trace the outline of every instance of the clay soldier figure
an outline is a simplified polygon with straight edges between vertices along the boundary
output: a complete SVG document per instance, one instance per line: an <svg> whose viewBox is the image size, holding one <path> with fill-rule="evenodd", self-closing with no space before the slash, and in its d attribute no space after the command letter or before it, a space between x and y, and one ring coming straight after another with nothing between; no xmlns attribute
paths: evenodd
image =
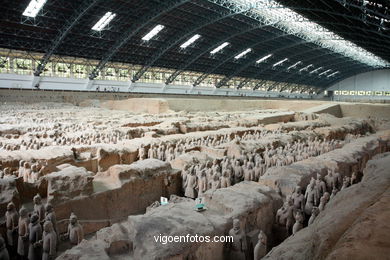
<svg viewBox="0 0 390 260"><path fill-rule="evenodd" d="M4 171L3 175L4 173L3 178L15 177L14 176L12 173L11 168L7 167L3 169L5 170Z"/></svg>
<svg viewBox="0 0 390 260"><path fill-rule="evenodd" d="M218 175L214 175L213 178L212 185L211 189L213 190L217 190L217 189L221 188L220 177Z"/></svg>
<svg viewBox="0 0 390 260"><path fill-rule="evenodd" d="M30 164L27 162L24 163L23 179L24 182L28 182L30 177L31 170L30 169Z"/></svg>
<svg viewBox="0 0 390 260"><path fill-rule="evenodd" d="M327 191L331 191L334 189L332 188L337 188L334 183L334 180L332 172L329 168L328 170L328 174L325 177L326 187L327 185Z"/></svg>
<svg viewBox="0 0 390 260"><path fill-rule="evenodd" d="M52 224L54 231L58 234L57 230L58 230L57 226L56 215L54 211L54 207L49 203L47 203L45 207L45 221L50 221Z"/></svg>
<svg viewBox="0 0 390 260"><path fill-rule="evenodd" d="M322 211L324 210L326 205L328 202L330 198L330 194L327 192L321 197L320 201L319 210Z"/></svg>
<svg viewBox="0 0 390 260"><path fill-rule="evenodd" d="M221 176L221 180L220 184L221 188L231 187L229 186L231 186L231 182L230 177L228 173L228 171L225 171L223 174L222 178Z"/></svg>
<svg viewBox="0 0 390 260"><path fill-rule="evenodd" d="M340 173L339 173L334 170L333 171L333 177L335 188L336 186L339 190L341 188L342 184L342 179Z"/></svg>
<svg viewBox="0 0 390 260"><path fill-rule="evenodd" d="M323 180L321 175L319 174L317 174L316 187L316 188L318 192L318 196L316 197L320 198L327 190L327 188L325 182Z"/></svg>
<svg viewBox="0 0 390 260"><path fill-rule="evenodd" d="M76 245L80 243L84 238L84 234L82 226L79 223L77 217L74 213L71 213L67 232L63 237L64 239L69 238L70 242L72 245Z"/></svg>
<svg viewBox="0 0 390 260"><path fill-rule="evenodd" d="M44 229L43 236L43 244L42 249L43 253L42 256L42 260L54 260L56 255L57 239L57 235L53 228L52 222L48 221L47 220L44 224L43 229Z"/></svg>
<svg viewBox="0 0 390 260"><path fill-rule="evenodd" d="M160 161L165 161L165 146L162 144L160 144L160 145L157 152L157 159L162 160Z"/></svg>
<svg viewBox="0 0 390 260"><path fill-rule="evenodd" d="M34 206L34 214L36 214L39 218L39 222L42 223L44 222L45 218L45 208L43 204L42 205L42 200L39 194L38 194L33 198Z"/></svg>
<svg viewBox="0 0 390 260"><path fill-rule="evenodd" d="M189 176L190 171L190 167L187 163L187 165L185 165L181 173L182 181L182 187L184 191L185 189L186 181L188 176Z"/></svg>
<svg viewBox="0 0 390 260"><path fill-rule="evenodd" d="M149 150L148 151L148 158L155 159L157 159L157 149L154 144L151 144L151 146Z"/></svg>
<svg viewBox="0 0 390 260"><path fill-rule="evenodd" d="M186 179L185 188L185 196L191 198L195 199L197 196L196 197L196 192L195 188L197 183L195 173L193 170L190 170L190 172L187 177Z"/></svg>
<svg viewBox="0 0 390 260"><path fill-rule="evenodd" d="M40 260L42 256L42 250L40 242L39 242L42 238L42 228L40 224L39 223L39 218L36 214L32 215L30 219L29 230L29 246L28 259L31 260Z"/></svg>
<svg viewBox="0 0 390 260"><path fill-rule="evenodd" d="M7 250L5 242L2 236L0 234L0 259L3 260L7 260L11 259L9 257L8 250Z"/></svg>
<svg viewBox="0 0 390 260"><path fill-rule="evenodd" d="M305 211L306 215L310 215L310 214L312 210L313 206L317 205L317 192L315 188L315 182L313 178L310 183L307 187L305 195L306 202L305 207Z"/></svg>
<svg viewBox="0 0 390 260"><path fill-rule="evenodd" d="M206 190L207 192L207 185L208 187L207 181L205 168L200 171L200 177L198 179L198 197L202 197L203 194Z"/></svg>
<svg viewBox="0 0 390 260"><path fill-rule="evenodd" d="M336 187L334 187L330 196L330 200L331 199L336 195L338 191Z"/></svg>
<svg viewBox="0 0 390 260"><path fill-rule="evenodd" d="M286 229L288 234L290 234L292 226L293 226L294 218L294 210L293 201L291 197L289 196L287 196L286 201L281 208L277 211L276 218L276 223L282 226L285 226Z"/></svg>
<svg viewBox="0 0 390 260"><path fill-rule="evenodd" d="M32 166L31 164L31 171L29 181L31 183L35 183L40 177L40 176L39 172L37 168L37 164L33 164Z"/></svg>
<svg viewBox="0 0 390 260"><path fill-rule="evenodd" d="M267 237L265 233L264 233L261 229L258 236L258 241L254 249L254 260L259 260L263 258L267 253Z"/></svg>
<svg viewBox="0 0 390 260"><path fill-rule="evenodd" d="M261 165L262 164L258 161L255 162L254 173L254 179L255 177L254 181L257 181L255 182L259 181L259 179L262 175L263 174Z"/></svg>
<svg viewBox="0 0 390 260"><path fill-rule="evenodd" d="M253 168L251 164L249 164L248 169L247 167L244 171L244 180L247 181L251 181L255 179L255 175L254 177L255 174Z"/></svg>
<svg viewBox="0 0 390 260"><path fill-rule="evenodd" d="M235 162L235 166L233 167L234 173L234 182L235 184L241 182L243 175L243 170L241 166L240 167L240 163L237 159Z"/></svg>
<svg viewBox="0 0 390 260"><path fill-rule="evenodd" d="M345 176L343 180L343 184L341 188L341 190L345 189L349 187L351 182L350 178L347 176Z"/></svg>
<svg viewBox="0 0 390 260"><path fill-rule="evenodd" d="M141 144L141 146L138 151L138 154L139 160L143 160L146 159L146 152L143 144Z"/></svg>
<svg viewBox="0 0 390 260"><path fill-rule="evenodd" d="M167 152L166 159L167 161L171 161L175 159L174 149L172 145L171 145L167 148Z"/></svg>
<svg viewBox="0 0 390 260"><path fill-rule="evenodd" d="M292 195L293 205L294 203L294 209L297 210L302 210L303 212L305 203L305 198L302 192L302 190L300 186L296 186Z"/></svg>
<svg viewBox="0 0 390 260"><path fill-rule="evenodd" d="M78 156L76 148L72 147L74 148L71 149L73 153L74 160L78 160Z"/></svg>
<svg viewBox="0 0 390 260"><path fill-rule="evenodd" d="M19 217L14 204L15 203L11 202L7 205L7 210L5 214L6 227L7 231L6 236L7 234L7 243L12 252L15 251L17 243L17 239L18 219Z"/></svg>
<svg viewBox="0 0 390 260"><path fill-rule="evenodd" d="M241 230L240 226L240 222L238 219L234 219L233 222L233 227L229 232L229 236L233 237L233 241L230 245L229 259L234 260L245 260L246 258L247 244L245 232Z"/></svg>
<svg viewBox="0 0 390 260"><path fill-rule="evenodd" d="M297 232L303 228L304 216L302 211L298 210L295 214L295 221L296 221L293 227L293 235Z"/></svg>
<svg viewBox="0 0 390 260"><path fill-rule="evenodd" d="M309 218L308 225L310 225L314 222L315 218L319 215L320 212L318 208L317 207L313 207L311 217Z"/></svg>
<svg viewBox="0 0 390 260"><path fill-rule="evenodd" d="M351 184L352 185L358 183L358 175L357 171L353 171L350 182Z"/></svg>
<svg viewBox="0 0 390 260"><path fill-rule="evenodd" d="M28 250L29 244L28 242L29 238L29 226L30 220L29 222L28 212L26 208L22 207L19 211L19 216L20 214L18 225L18 237L17 254L23 259L27 258L28 254Z"/></svg>
<svg viewBox="0 0 390 260"><path fill-rule="evenodd" d="M25 171L24 165L25 161L23 160L22 159L19 163L18 176L19 177L23 177L24 175L24 169Z"/></svg>

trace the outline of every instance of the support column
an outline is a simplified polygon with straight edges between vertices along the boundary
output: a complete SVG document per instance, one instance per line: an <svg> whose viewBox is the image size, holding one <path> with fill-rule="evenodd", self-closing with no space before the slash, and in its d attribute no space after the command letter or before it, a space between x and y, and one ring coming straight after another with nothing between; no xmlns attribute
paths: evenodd
<svg viewBox="0 0 390 260"><path fill-rule="evenodd" d="M33 76L31 83L31 88L35 89L38 84L38 87L41 79L41 78L40 76Z"/></svg>
<svg viewBox="0 0 390 260"><path fill-rule="evenodd" d="M128 92L132 92L132 90L133 90L135 86L134 87L135 82L134 84L130 79L128 82Z"/></svg>
<svg viewBox="0 0 390 260"><path fill-rule="evenodd" d="M91 90L92 89L94 80L91 80L89 78L85 85L85 89L87 90Z"/></svg>

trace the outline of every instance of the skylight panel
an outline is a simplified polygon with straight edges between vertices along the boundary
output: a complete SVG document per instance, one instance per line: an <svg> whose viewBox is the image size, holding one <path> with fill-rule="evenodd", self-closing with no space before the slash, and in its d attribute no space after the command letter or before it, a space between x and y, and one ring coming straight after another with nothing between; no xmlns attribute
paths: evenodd
<svg viewBox="0 0 390 260"><path fill-rule="evenodd" d="M274 24L274 26L283 31L320 46L331 50L344 56L366 65L377 68L390 66L390 63L368 51L347 40L292 10L279 3L275 0L227 0L234 6L231 8L246 10L248 10L249 16L260 21L266 20L268 22ZM219 2L216 0L209 0L215 2Z"/></svg>
<svg viewBox="0 0 390 260"><path fill-rule="evenodd" d="M163 25L158 25L156 26L148 33L142 38L142 40L147 41L151 40L154 37L163 29L166 27Z"/></svg>
<svg viewBox="0 0 390 260"><path fill-rule="evenodd" d="M32 18L36 17L39 12L44 5L47 1L48 0L31 0L31 1L23 13L23 16L33 17Z"/></svg>
<svg viewBox="0 0 390 260"><path fill-rule="evenodd" d="M184 49L191 45L192 44L196 41L202 36L198 34L196 34L193 36L188 40L181 45L180 48Z"/></svg>
<svg viewBox="0 0 390 260"><path fill-rule="evenodd" d="M328 69L328 70L323 72L318 75L321 76L328 73L332 71L332 69Z"/></svg>
<svg viewBox="0 0 390 260"><path fill-rule="evenodd" d="M92 28L92 30L98 31L102 31L116 16L116 14L111 12L107 12Z"/></svg>
<svg viewBox="0 0 390 260"><path fill-rule="evenodd" d="M212 55L217 53L219 52L230 44L229 42L225 42L223 43L209 53L212 54Z"/></svg>
<svg viewBox="0 0 390 260"><path fill-rule="evenodd" d="M245 56L247 54L253 50L250 48L247 49L234 57L235 60L236 58L236 60L241 58Z"/></svg>
<svg viewBox="0 0 390 260"><path fill-rule="evenodd" d="M261 63L265 61L274 55L272 54L268 54L270 55L267 55L256 61L256 63Z"/></svg>
<svg viewBox="0 0 390 260"><path fill-rule="evenodd" d="M340 71L337 71L327 76L329 78L336 75L340 73Z"/></svg>
<svg viewBox="0 0 390 260"><path fill-rule="evenodd" d="M311 64L299 70L300 72L304 71L308 71L311 67L315 67L313 66L315 65Z"/></svg>
<svg viewBox="0 0 390 260"><path fill-rule="evenodd" d="M293 69L291 68L295 68L299 65L302 64L302 61L299 61L287 68L287 70Z"/></svg>
<svg viewBox="0 0 390 260"><path fill-rule="evenodd" d="M310 72L310 74L316 73L324 67L320 67Z"/></svg>
<svg viewBox="0 0 390 260"><path fill-rule="evenodd" d="M286 58L274 64L273 67L275 67L282 64L288 60L288 58Z"/></svg>

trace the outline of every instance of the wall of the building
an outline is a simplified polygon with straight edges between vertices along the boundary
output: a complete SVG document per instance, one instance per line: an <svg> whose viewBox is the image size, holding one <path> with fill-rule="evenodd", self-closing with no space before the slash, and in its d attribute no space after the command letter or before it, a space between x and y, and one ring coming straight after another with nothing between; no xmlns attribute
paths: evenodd
<svg viewBox="0 0 390 260"><path fill-rule="evenodd" d="M388 69L386 70L381 70L373 71L353 76L338 83L327 89L328 90L334 91L334 101L354 101L361 102L359 101L378 102L390 102L390 70Z"/></svg>
<svg viewBox="0 0 390 260"><path fill-rule="evenodd" d="M254 91L245 89L243 90L229 89L225 88L217 89L210 87L203 87L201 86L194 88L188 85L168 85L153 83L132 83L124 81L109 81L97 80L90 82L85 79L68 78L48 77L42 77L39 81L39 88L42 90L55 90L78 91L85 91L96 92L97 87L101 91L107 90L107 91L111 92L115 89L115 92L136 93L152 93L163 94L196 95L227 96L233 97L236 96L278 98L293 98L312 99L313 96L306 94L282 92L267 92L258 90ZM0 74L0 88L9 89L34 89L35 83L36 82L33 76L29 75L5 74Z"/></svg>

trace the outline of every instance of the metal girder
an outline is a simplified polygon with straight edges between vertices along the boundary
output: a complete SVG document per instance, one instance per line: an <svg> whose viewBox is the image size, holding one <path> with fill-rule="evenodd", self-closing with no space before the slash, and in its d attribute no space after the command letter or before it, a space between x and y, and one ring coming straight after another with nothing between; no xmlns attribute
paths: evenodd
<svg viewBox="0 0 390 260"><path fill-rule="evenodd" d="M324 49L321 47L318 47L311 49L303 51L304 52L299 52L294 55L289 57L289 59L299 56L306 53L316 51L319 49ZM241 81L239 85L238 84L237 89L239 89L245 86L252 78L248 78L244 79L246 80ZM283 70L279 70L278 72L274 74L271 78L267 79L267 81L271 81L279 75L285 71ZM261 70L261 72L260 73L256 73L254 77L253 78L257 78L256 77L261 75L261 74L269 69L269 66L268 68ZM335 53L327 49L327 54L333 54ZM301 62L303 62L302 60Z"/></svg>
<svg viewBox="0 0 390 260"><path fill-rule="evenodd" d="M64 27L53 41L50 47L45 53L43 57L40 61L38 66L34 73L35 76L38 76L44 71L45 67L53 53L56 51L57 47L61 44L63 40L72 29L87 12L93 7L101 0L84 0L86 1L82 1L82 4L75 12L65 23Z"/></svg>
<svg viewBox="0 0 390 260"><path fill-rule="evenodd" d="M144 66L141 67L133 77L132 82L139 80L149 68L169 50L174 46L186 39L200 29L209 25L217 22L226 18L248 11L244 9L238 9L236 13L234 10L229 10L225 12L219 14L216 18L210 19L205 18L200 22L196 24L191 28L183 30L179 35L174 36L155 52L156 54L149 59Z"/></svg>
<svg viewBox="0 0 390 260"><path fill-rule="evenodd" d="M369 71L373 69L371 68L361 68L361 65L359 64L355 64L353 65L352 65L343 70L343 71L344 72L339 74L341 75L335 78L341 79L339 78L345 79L351 75L354 75L359 74L365 71ZM332 81L323 81L321 82L322 84L320 85L325 86L331 84ZM313 79L307 81L307 79L301 82L306 82L306 81L310 84L315 80ZM345 68L344 66L342 67L341 66L336 69L339 70L341 69L339 68ZM341 62L340 64L342 64ZM324 83L326 82L326 84ZM349 73L350 72L352 73Z"/></svg>
<svg viewBox="0 0 390 260"><path fill-rule="evenodd" d="M246 63L241 66L237 69L231 74L222 79L216 86L216 88L219 88L226 84L227 82L239 73L243 71L249 67L253 66L255 61L259 59L258 57L254 59L253 59ZM283 49L288 49L292 47L301 45L302 44L307 44L310 42L302 42L298 43L295 43L291 45L284 46L275 50L270 50L274 55L279 52L285 50ZM320 49L324 49L321 47L317 47L312 49L306 50L302 52L298 52L297 54L290 57L287 57L290 59L300 54L305 54L303 53L309 52ZM255 75L258 75L265 71L269 69L270 68L269 66L263 69L258 73ZM240 82L239 86L242 87L241 84Z"/></svg>
<svg viewBox="0 0 390 260"><path fill-rule="evenodd" d="M349 77L363 73L369 72L370 71L374 71L370 69L366 69L368 70L363 70L358 72L358 74L356 74L355 70L347 70L347 72L352 71L351 73L348 73L342 77L336 77L326 85L325 84L323 88L326 89L332 86L338 82L340 82L344 80L349 78Z"/></svg>
<svg viewBox="0 0 390 260"><path fill-rule="evenodd" d="M228 58L222 60L214 66L197 78L193 85L193 86L197 86L198 85L204 80L212 73L217 69L227 62L233 58L238 54L236 53L233 54L228 56ZM255 43L248 46L245 48L253 48L261 44L267 43L268 42L273 41L279 38L284 38L282 37L290 36L290 34L279 34L278 36L274 37L271 38L265 41L259 42L255 42ZM299 42L301 43L304 41L302 40ZM296 43L297 42L293 43L296 44Z"/></svg>
<svg viewBox="0 0 390 260"><path fill-rule="evenodd" d="M307 64L304 67L308 65L313 60L317 60L322 57L325 56L331 55L335 55L335 53L330 50L326 50L326 53L322 53L309 58L310 59L304 59L300 62ZM336 55L338 56L334 56L330 59L328 59L328 61L331 60L346 59L350 60L348 58L341 55ZM269 79L267 80L272 81L285 71L286 70L280 70L280 71L276 73ZM303 52L299 52L295 55L291 57L294 57L299 56L308 52L304 51ZM288 79L292 77L293 76L297 75L297 73L290 73L288 77L286 78ZM281 77L280 81L284 81L287 79L282 78ZM312 49L311 51L316 50L320 48L314 48L316 49ZM261 74L261 71L259 74L255 74L257 75ZM322 65L320 66L326 66L324 65L320 64Z"/></svg>
<svg viewBox="0 0 390 260"><path fill-rule="evenodd" d="M351 64L349 60L344 59L339 62L334 63L330 64L332 65L332 70L333 72L338 71L340 71L340 77L345 71L354 70L357 72L361 70L367 69L371 69L372 68L364 64L356 62ZM299 81L297 82L306 82L306 81L310 82L310 83L318 80L318 78L307 78L303 75L298 79ZM324 78L326 80L321 80L319 81L319 85L323 85L324 83L328 82L326 75ZM336 58L336 60L340 59L341 58ZM343 73L341 73L342 70ZM335 59L330 59L333 60ZM352 65L347 65L350 64ZM287 79L289 78L288 76Z"/></svg>
<svg viewBox="0 0 390 260"><path fill-rule="evenodd" d="M320 81L318 76L314 77L305 77L308 75L301 75L299 78L298 82L294 82L294 84L309 85L310 85L315 81L317 81L317 85L320 86L322 81L321 80ZM281 81L286 82L285 85L289 84L288 79L289 79L293 76L295 76L295 74L291 74L286 78L281 79ZM342 61L332 64L333 66L339 66L337 65L342 64L350 62L350 61L344 59ZM268 90L269 91L275 88L275 86L273 85L269 87ZM361 66L361 64L358 64L356 63L352 66ZM303 78L303 79L306 79L302 81L299 80ZM335 59L339 59L342 57L338 57ZM336 71L339 68L337 67ZM324 76L325 78L327 77L325 76ZM310 79L309 80L309 81L306 80ZM318 56L317 59L319 58ZM318 82L319 80L319 84Z"/></svg>
<svg viewBox="0 0 390 260"><path fill-rule="evenodd" d="M328 15L332 15L341 16L341 17L359 21L363 21L359 18L355 16L344 14L339 13L321 9L313 8L296 7L292 7L290 8L294 10L305 11L316 12L323 13ZM371 30L367 29L356 26L352 26L350 27L357 28L358 28L367 32L371 32L377 34L382 35L384 34L377 32L379 31ZM335 24L332 22L325 22L322 21L317 23L326 24ZM378 24L368 21L366 23L371 25L378 26ZM345 25L349 27L351 26L349 25ZM341 24L336 24L339 25L343 25ZM390 18L388 18L389 19L390 21Z"/></svg>
<svg viewBox="0 0 390 260"><path fill-rule="evenodd" d="M361 64L354 61L351 61L351 59L341 55L338 55L331 58L326 61L333 60L343 59L342 62L343 63L349 62L350 64L351 62L354 64ZM304 62L309 63L310 63L311 60L317 60L323 56L332 55L333 53L329 50L328 52L324 54L316 55L313 57L308 58L310 59L303 60ZM287 82L285 81L297 75L298 74L291 73L285 78L281 78L280 81L282 81ZM284 71L281 71L275 74L278 74L273 77L270 79L274 78ZM254 89L256 89L260 86L256 85L255 85ZM305 77L308 75L304 75L298 78ZM340 63L335 63L331 65L336 65ZM262 72L258 73L260 74L256 74L256 75L260 75ZM272 85L271 88L272 90Z"/></svg>
<svg viewBox="0 0 390 260"><path fill-rule="evenodd" d="M165 84L169 84L173 82L180 74L182 72L191 65L204 55L208 53L212 50L216 48L223 43L228 41L238 36L240 36L255 30L264 28L269 26L272 24L258 24L252 26L248 28L243 29L233 34L228 33L222 40L214 41L211 46L202 49L193 55L190 59L186 61L186 63L182 65L180 69L177 70L172 74L170 76L166 81Z"/></svg>
<svg viewBox="0 0 390 260"><path fill-rule="evenodd" d="M148 13L142 16L142 18L125 32L123 34L115 43L113 47L107 52L99 63L90 74L89 79L92 80L97 77L101 69L105 68L104 67L119 50L122 46L126 43L143 28L152 21L157 18L167 13L181 5L191 0L163 0L159 5L154 8Z"/></svg>

